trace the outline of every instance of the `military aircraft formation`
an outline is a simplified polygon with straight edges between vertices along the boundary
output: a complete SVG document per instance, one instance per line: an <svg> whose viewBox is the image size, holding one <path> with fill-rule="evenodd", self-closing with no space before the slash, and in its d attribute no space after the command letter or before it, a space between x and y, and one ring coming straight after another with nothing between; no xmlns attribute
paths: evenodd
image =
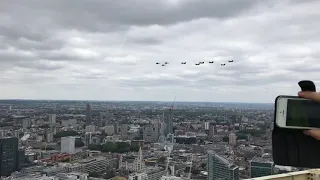
<svg viewBox="0 0 320 180"><path fill-rule="evenodd" d="M156 62L157 65L165 66L169 64L168 62L160 63L161 62ZM194 64L197 66L198 66L202 64L205 64L205 61L200 61ZM228 60L229 63L233 63L235 61L233 60ZM213 64L215 62L213 61L208 61L209 64ZM222 63L219 65L223 66L226 66L226 63ZM185 65L186 64L188 63L186 62L181 62L181 64Z"/></svg>

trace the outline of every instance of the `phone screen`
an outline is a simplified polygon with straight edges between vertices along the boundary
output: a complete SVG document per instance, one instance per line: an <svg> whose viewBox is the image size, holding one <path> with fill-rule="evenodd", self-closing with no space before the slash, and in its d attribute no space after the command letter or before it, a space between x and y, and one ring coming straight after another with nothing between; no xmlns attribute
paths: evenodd
<svg viewBox="0 0 320 180"><path fill-rule="evenodd" d="M320 103L313 101L309 100L289 99L288 98L287 105L287 113L286 126L310 127L318 128L320 128Z"/></svg>

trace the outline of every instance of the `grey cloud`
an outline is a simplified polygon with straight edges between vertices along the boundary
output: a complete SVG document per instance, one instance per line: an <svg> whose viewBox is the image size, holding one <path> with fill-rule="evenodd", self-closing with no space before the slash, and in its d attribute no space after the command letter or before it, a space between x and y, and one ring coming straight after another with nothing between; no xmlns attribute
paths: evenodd
<svg viewBox="0 0 320 180"><path fill-rule="evenodd" d="M30 0L27 2L12 3L14 2L7 0L2 3L3 11L12 12L12 8L16 10L25 22L37 20L43 24L46 19L42 20L38 17L45 16L50 17L50 21L63 27L82 29L87 29L91 31L107 31L118 27L122 27L128 25L173 24L179 22L202 18L227 18L235 16L248 10L258 2L254 0L234 0L230 1L204 0L195 1L191 0L180 1L177 6L168 4L163 1L151 1L147 0L133 1L128 0L114 1L95 0L66 1L62 0L50 1ZM113 27L109 25L113 23Z"/></svg>
<svg viewBox="0 0 320 180"><path fill-rule="evenodd" d="M134 40L134 38L126 40L129 42L131 42L144 45L157 45L162 43L162 41L158 39L150 37L145 37L147 38L135 38Z"/></svg>
<svg viewBox="0 0 320 180"><path fill-rule="evenodd" d="M320 3L308 1L295 0L283 2L275 1L236 0L226 1L202 0L181 0L171 4L168 0L156 1L144 0L130 1L80 0L76 2L59 0L54 1L32 0L25 1L3 0L0 10L0 82L9 88L31 85L20 91L13 91L20 97L26 96L24 90L39 97L52 97L52 91L58 94L53 97L68 97L78 93L78 98L99 98L111 99L117 97L145 97L162 99L170 93L181 93L181 99L192 99L205 98L202 93L208 94L213 90L219 90L219 96L224 97L237 98L229 94L242 93L244 102L249 97L261 97L258 101L266 101L280 92L288 91L302 78L317 79L320 66L317 65L320 57L319 50L318 21L314 20L320 15L317 10ZM216 63L201 66L194 66L195 62L204 60L205 56ZM171 64L165 67L159 66L154 63L167 61ZM103 93L98 91L111 89L113 93ZM38 96L40 90L33 85L41 86L41 95ZM199 93L195 98L188 93ZM234 63L228 63L228 59L235 59ZM225 67L219 66L222 61L226 63ZM186 61L187 65L181 65L180 61ZM271 87L267 93L265 87ZM0 98L6 97L0 93ZM61 84L63 91L59 91Z"/></svg>
<svg viewBox="0 0 320 180"><path fill-rule="evenodd" d="M56 77L52 76L45 75L41 74L26 74L16 77L12 77L8 75L2 75L0 79L0 82L6 84L13 84L24 85L37 84L41 83L44 84L51 84L51 83L56 81L57 79Z"/></svg>
<svg viewBox="0 0 320 180"><path fill-rule="evenodd" d="M43 51L54 50L60 47L63 47L64 44L65 43L59 40L46 38L47 39L36 40L32 39L28 39L25 37L16 38L12 39L6 37L2 39L2 42L7 46L5 47L11 46L15 47L19 49L31 51L36 51L34 50L40 51L45 50Z"/></svg>
<svg viewBox="0 0 320 180"><path fill-rule="evenodd" d="M37 61L25 61L19 62L15 65L19 67L33 69L43 71L41 70L50 71L62 69L66 66L65 65L64 63L57 63L49 61L44 60L41 60Z"/></svg>

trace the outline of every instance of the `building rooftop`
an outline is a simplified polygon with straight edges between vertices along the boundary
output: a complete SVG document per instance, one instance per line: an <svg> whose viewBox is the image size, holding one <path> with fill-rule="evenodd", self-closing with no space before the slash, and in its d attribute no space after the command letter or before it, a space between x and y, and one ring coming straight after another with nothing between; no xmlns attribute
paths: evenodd
<svg viewBox="0 0 320 180"><path fill-rule="evenodd" d="M265 158L257 156L256 156L250 161L253 162L264 163L268 163L273 164L273 161L269 158Z"/></svg>

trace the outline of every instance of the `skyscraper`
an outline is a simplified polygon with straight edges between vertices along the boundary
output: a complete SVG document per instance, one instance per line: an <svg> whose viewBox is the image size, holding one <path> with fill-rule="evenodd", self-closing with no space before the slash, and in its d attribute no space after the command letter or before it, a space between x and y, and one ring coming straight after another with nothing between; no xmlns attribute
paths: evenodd
<svg viewBox="0 0 320 180"><path fill-rule="evenodd" d="M235 146L237 142L237 137L234 133L230 133L229 136L229 144L233 146Z"/></svg>
<svg viewBox="0 0 320 180"><path fill-rule="evenodd" d="M120 128L121 138L123 139L127 139L128 137L128 131L129 127L128 124L122 124Z"/></svg>
<svg viewBox="0 0 320 180"><path fill-rule="evenodd" d="M87 105L86 112L86 125L91 125L92 121L92 104L88 103Z"/></svg>
<svg viewBox="0 0 320 180"><path fill-rule="evenodd" d="M208 152L208 160L207 164L208 172L208 176L207 180L219 180L223 179L232 180L239 180L239 167L235 165L229 160L215 153L211 150L209 151Z"/></svg>
<svg viewBox="0 0 320 180"><path fill-rule="evenodd" d="M17 171L19 167L18 148L18 138L2 138L4 139L0 139L0 176L8 176L15 171Z"/></svg>
<svg viewBox="0 0 320 180"><path fill-rule="evenodd" d="M211 141L214 137L214 133L215 135L214 130L215 132L215 127L213 123L209 123L208 137Z"/></svg>
<svg viewBox="0 0 320 180"><path fill-rule="evenodd" d="M259 157L254 157L250 162L250 170L251 178L266 176L271 175L274 173L274 163L269 160Z"/></svg>
<svg viewBox="0 0 320 180"><path fill-rule="evenodd" d="M168 116L165 123L166 123L166 128L165 135L169 134L173 134L173 109L171 108L169 108L169 111Z"/></svg>
<svg viewBox="0 0 320 180"><path fill-rule="evenodd" d="M56 124L56 114L49 114L48 116L49 126L52 127Z"/></svg>
<svg viewBox="0 0 320 180"><path fill-rule="evenodd" d="M69 137L61 137L61 151L62 153L66 153L73 154L75 151L75 137L71 136L67 136Z"/></svg>

